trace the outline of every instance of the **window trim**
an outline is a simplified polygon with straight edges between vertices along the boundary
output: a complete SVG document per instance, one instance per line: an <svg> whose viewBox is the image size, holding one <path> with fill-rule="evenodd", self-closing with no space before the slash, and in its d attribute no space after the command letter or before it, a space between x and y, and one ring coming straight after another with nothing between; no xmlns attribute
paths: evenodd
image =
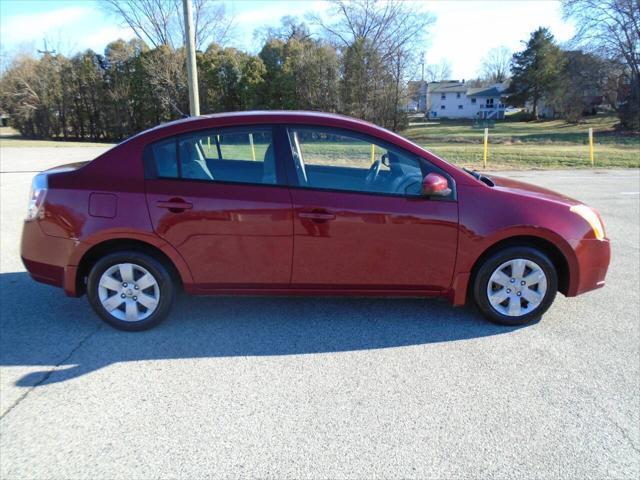
<svg viewBox="0 0 640 480"><path fill-rule="evenodd" d="M457 202L457 190L455 181L451 175L425 158L415 154L395 144L368 134L346 128L299 123L301 124L288 124L282 128L286 137L287 154L283 157L286 161L289 181L288 186L293 189L321 192L389 197L418 201L427 200L438 201ZM401 194L381 192L373 192L358 190L351 190L300 185L295 169L295 162L289 140L289 131L297 128L315 129L321 131L334 132L354 137L387 149L392 149L411 158L416 158L420 165L421 173L424 179L425 168L441 175L447 179L452 193L446 197Z"/></svg>

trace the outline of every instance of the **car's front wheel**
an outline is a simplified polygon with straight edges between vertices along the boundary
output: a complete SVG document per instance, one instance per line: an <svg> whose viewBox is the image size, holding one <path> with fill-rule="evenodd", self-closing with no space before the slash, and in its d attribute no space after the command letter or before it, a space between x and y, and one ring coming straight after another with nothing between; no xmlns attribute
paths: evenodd
<svg viewBox="0 0 640 480"><path fill-rule="evenodd" d="M524 246L520 247L509 247L494 254L483 261L476 273L473 288L474 299L478 307L487 318L498 323L508 325L522 325L538 319L545 313L554 301L557 291L557 272L551 260L542 252L535 248Z"/></svg>
<svg viewBox="0 0 640 480"><path fill-rule="evenodd" d="M116 328L129 331L146 330L160 323L168 314L173 302L175 287L167 268L159 261L145 253L134 251L121 251L106 256L94 264L88 276L87 292L89 301L93 308L104 321Z"/></svg>

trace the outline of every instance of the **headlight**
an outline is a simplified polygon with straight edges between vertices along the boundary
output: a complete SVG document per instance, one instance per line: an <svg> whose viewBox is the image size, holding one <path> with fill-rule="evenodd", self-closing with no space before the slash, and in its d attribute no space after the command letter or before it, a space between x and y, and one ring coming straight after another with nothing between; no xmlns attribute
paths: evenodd
<svg viewBox="0 0 640 480"><path fill-rule="evenodd" d="M570 208L570 211L575 213L582 217L586 221L588 222L592 229L597 240L602 240L605 238L605 234L604 227L600 219L593 209L585 205L575 205Z"/></svg>

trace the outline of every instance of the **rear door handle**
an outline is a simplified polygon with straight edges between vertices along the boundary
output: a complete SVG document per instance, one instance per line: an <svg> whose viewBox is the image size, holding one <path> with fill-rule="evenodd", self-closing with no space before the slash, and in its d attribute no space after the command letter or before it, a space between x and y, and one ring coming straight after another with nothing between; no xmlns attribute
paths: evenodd
<svg viewBox="0 0 640 480"><path fill-rule="evenodd" d="M165 201L157 201L156 206L160 208L165 208L174 213L178 213L182 211L191 209L194 205L181 199L174 199L176 198Z"/></svg>
<svg viewBox="0 0 640 480"><path fill-rule="evenodd" d="M302 219L308 219L319 223L329 221L335 219L336 215L332 213L326 212L301 212L297 215Z"/></svg>

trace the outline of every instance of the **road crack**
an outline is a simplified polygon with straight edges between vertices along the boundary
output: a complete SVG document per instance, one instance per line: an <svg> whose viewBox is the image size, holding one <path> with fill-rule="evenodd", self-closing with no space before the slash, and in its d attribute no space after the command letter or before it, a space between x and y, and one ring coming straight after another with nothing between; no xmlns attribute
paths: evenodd
<svg viewBox="0 0 640 480"><path fill-rule="evenodd" d="M97 328L84 337L80 341L69 353L69 354L44 374L40 380L30 387L16 399L16 400L0 417L0 421L2 420L14 409L37 387L45 383L58 368L63 364L69 361L74 354L93 336L102 328L102 325L98 325Z"/></svg>

